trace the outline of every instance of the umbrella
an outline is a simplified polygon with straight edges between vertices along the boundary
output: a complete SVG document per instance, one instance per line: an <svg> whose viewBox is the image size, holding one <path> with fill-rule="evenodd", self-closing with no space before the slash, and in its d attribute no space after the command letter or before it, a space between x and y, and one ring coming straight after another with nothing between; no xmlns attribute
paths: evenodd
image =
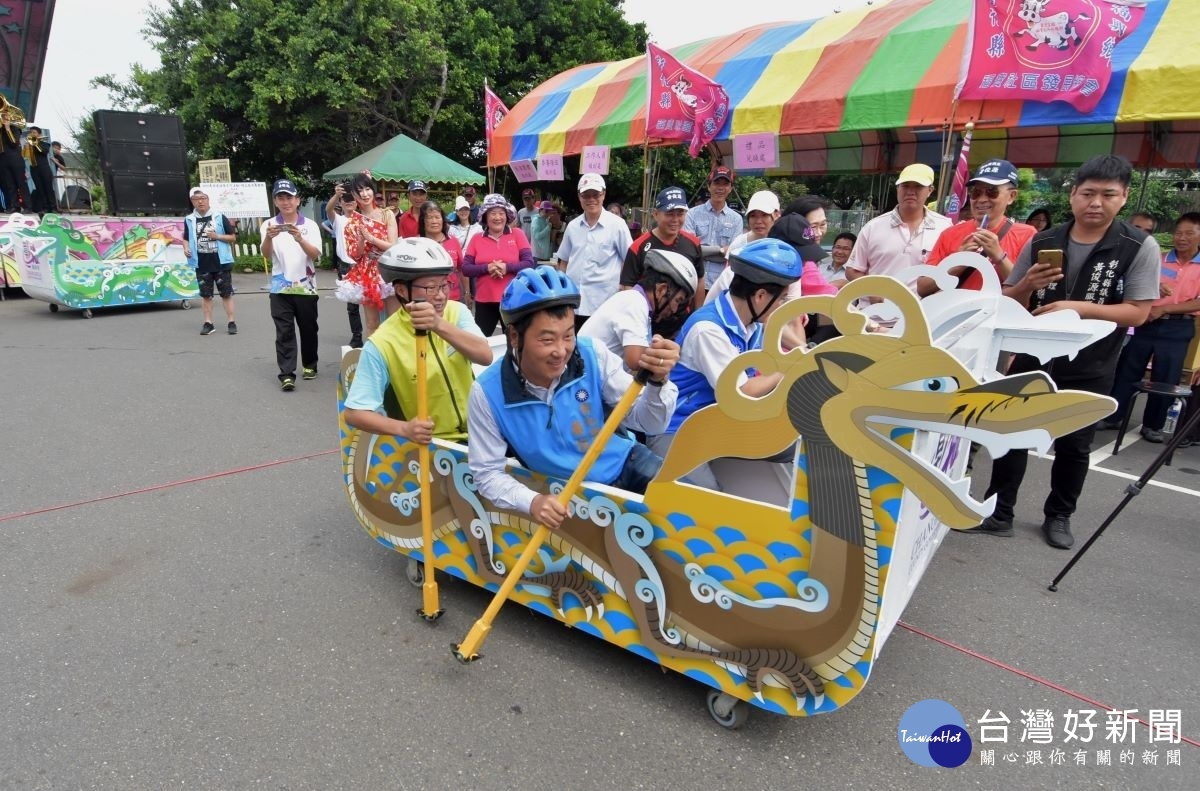
<svg viewBox="0 0 1200 791"><path fill-rule="evenodd" d="M325 173L324 178L331 181L349 178L365 170L369 170L374 178L391 181L405 181L420 179L429 182L441 182L459 184L482 184L485 180L481 175L403 134L399 134L393 138Z"/></svg>
<svg viewBox="0 0 1200 791"><path fill-rule="evenodd" d="M718 146L728 155L735 135L769 132L779 135L780 165L773 173L883 172L910 161L940 164L945 127L975 123L971 163L1002 156L1028 168L1077 164L1097 153L1120 153L1138 164L1157 167L1195 167L1200 159L1200 102L1194 87L1200 79L1200 53L1187 39L1200 25L1200 2L1150 0L1140 27L1116 49L1111 80L1096 110L1084 116L1064 102L953 101L968 36L971 3L964 0L894 0L885 4L807 21L762 25L672 49L672 54L724 85L734 111L718 136ZM524 96L495 131L488 163L493 166L550 153L579 154L585 145L642 146L647 92L645 57L581 66L553 77Z"/></svg>

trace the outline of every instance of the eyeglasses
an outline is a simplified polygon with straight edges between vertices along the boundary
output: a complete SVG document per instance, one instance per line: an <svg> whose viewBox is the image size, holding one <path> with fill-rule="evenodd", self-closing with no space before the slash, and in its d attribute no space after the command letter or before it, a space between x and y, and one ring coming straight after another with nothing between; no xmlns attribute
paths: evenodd
<svg viewBox="0 0 1200 791"><path fill-rule="evenodd" d="M977 199L986 194L987 198L994 199L998 198L1001 193L1001 187L993 185L972 185L969 194L972 199Z"/></svg>
<svg viewBox="0 0 1200 791"><path fill-rule="evenodd" d="M439 293L448 294L450 290L450 285L448 281L443 281L441 284L427 286L412 284L411 289L415 292L419 291L427 296L431 296Z"/></svg>

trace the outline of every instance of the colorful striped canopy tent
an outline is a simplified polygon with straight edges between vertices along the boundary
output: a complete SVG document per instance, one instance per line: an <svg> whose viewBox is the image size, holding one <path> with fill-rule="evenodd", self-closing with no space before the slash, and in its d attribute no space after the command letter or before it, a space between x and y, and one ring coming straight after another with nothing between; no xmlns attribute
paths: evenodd
<svg viewBox="0 0 1200 791"><path fill-rule="evenodd" d="M945 129L975 123L971 164L995 157L1005 157L1025 168L1075 165L1098 153L1120 153L1141 167L1196 167L1200 160L1200 58L1194 39L1200 24L1200 3L1196 0L1149 0L1141 26L1117 47L1110 84L1094 112L1083 116L1065 102L963 101L955 105L954 95L969 31L970 0L893 0L884 4L809 21L763 25L672 49L672 54L724 85L734 109L718 138L718 147L728 156L735 135L768 132L779 134L780 167L771 174L887 172L915 160L940 165ZM579 155L584 145L642 146L648 92L645 56L622 61L581 66L555 76L525 96L495 131L489 157L491 167L552 153Z"/></svg>

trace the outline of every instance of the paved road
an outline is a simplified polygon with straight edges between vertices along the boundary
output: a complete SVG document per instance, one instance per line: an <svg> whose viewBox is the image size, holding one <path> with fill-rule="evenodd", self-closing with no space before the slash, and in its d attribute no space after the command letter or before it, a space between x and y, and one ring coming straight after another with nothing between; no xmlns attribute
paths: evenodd
<svg viewBox="0 0 1200 791"><path fill-rule="evenodd" d="M1191 676L1200 636L1195 594L1200 500L1200 449L1186 449L1132 505L1054 595L1045 586L1070 555L1044 546L1036 529L1049 464L1034 458L1014 539L951 535L939 552L861 696L839 712L806 720L755 713L743 731L725 732L707 717L702 688L654 665L513 606L502 612L479 663L461 667L448 653L487 604L484 592L450 579L440 586L447 615L432 628L414 617L420 594L405 581L403 559L377 545L359 528L339 487L334 394L338 347L349 335L340 303L322 300L321 377L283 395L275 382L272 329L260 279L238 275L239 336L199 336L200 311L161 306L102 312L90 321L19 296L0 303L0 602L0 788L481 788L1130 788L1190 788L1200 757L1200 689ZM965 766L952 770L921 769L902 755L895 738L900 717L911 704L927 698L944 698L964 714L977 751ZM1151 745L1144 725L1122 744L1107 743L1102 725L1079 766L1061 728L1067 710L1103 708L1180 711L1184 743ZM1087 536L1119 500L1127 479L1099 471L1091 474L1075 532ZM1137 477L1158 449L1139 441L1099 466ZM1022 711L1053 713L1052 744L1020 743ZM1012 719L1008 743L979 744L979 721L990 709ZM1112 766L1096 766L1096 748L1111 749ZM983 766L979 747L995 749L995 766ZM1054 748L1064 751L1067 765L1050 765Z"/></svg>

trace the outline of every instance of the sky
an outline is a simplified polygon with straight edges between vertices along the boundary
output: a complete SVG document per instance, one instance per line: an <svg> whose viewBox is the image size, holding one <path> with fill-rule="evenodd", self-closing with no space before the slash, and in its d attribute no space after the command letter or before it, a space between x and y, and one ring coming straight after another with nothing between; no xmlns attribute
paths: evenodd
<svg viewBox="0 0 1200 791"><path fill-rule="evenodd" d="M29 119L71 147L70 129L93 110L109 108L107 92L88 85L93 77L108 73L123 79L130 75L131 64L138 63L147 68L158 66L157 54L142 32L147 11L153 4L143 0L57 0L35 118ZM790 3L759 3L742 5L734 0L692 0L682 14L683 4L670 0L624 0L625 16L632 22L646 22L652 41L668 48L766 22L822 17L838 9L848 10L868 4L868 0L794 0Z"/></svg>

